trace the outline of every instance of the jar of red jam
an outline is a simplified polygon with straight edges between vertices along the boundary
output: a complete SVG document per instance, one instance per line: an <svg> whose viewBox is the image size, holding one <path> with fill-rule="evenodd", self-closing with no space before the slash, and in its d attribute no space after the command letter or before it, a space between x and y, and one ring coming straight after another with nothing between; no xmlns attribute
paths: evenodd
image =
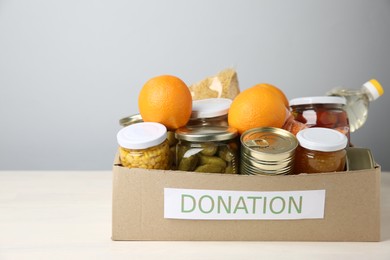
<svg viewBox="0 0 390 260"><path fill-rule="evenodd" d="M346 103L346 99L342 97L324 96L314 96L312 97L305 97L297 98L290 100L290 104L292 115L294 116L295 120L304 123L308 127L322 127L327 128L334 129L344 134L350 141L350 130L348 118L346 111L343 109Z"/></svg>
<svg viewBox="0 0 390 260"><path fill-rule="evenodd" d="M296 136L299 144L295 153L295 157L294 174L307 173L316 173L333 172L344 171L346 166L346 148L348 141L347 137L343 134L333 129L317 127L307 128L298 132Z"/></svg>

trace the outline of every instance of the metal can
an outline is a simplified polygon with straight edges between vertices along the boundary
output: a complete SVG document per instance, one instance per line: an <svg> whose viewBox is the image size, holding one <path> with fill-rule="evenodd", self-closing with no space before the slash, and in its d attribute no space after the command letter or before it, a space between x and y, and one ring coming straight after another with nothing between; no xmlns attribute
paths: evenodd
<svg viewBox="0 0 390 260"><path fill-rule="evenodd" d="M186 125L192 126L196 125L207 126L207 125L214 126L228 126L228 111L231 105L232 101L231 99L223 98L211 98L207 99L197 100L193 101L192 109L192 113L189 121Z"/></svg>
<svg viewBox="0 0 390 260"><path fill-rule="evenodd" d="M254 175L281 175L292 174L294 169L294 165L295 151L298 145L297 138L289 132L280 128L270 127L261 127L248 130L242 134L240 139L241 143L241 153L240 170L241 174Z"/></svg>
<svg viewBox="0 0 390 260"><path fill-rule="evenodd" d="M176 130L175 135L178 140L178 143L176 147L176 163L178 170L188 171L215 173L229 173L238 174L238 149L237 130L231 127L217 126L187 126Z"/></svg>
<svg viewBox="0 0 390 260"><path fill-rule="evenodd" d="M124 127L137 123L143 122L143 120L140 114L136 114L126 117L122 118L119 120L119 124Z"/></svg>

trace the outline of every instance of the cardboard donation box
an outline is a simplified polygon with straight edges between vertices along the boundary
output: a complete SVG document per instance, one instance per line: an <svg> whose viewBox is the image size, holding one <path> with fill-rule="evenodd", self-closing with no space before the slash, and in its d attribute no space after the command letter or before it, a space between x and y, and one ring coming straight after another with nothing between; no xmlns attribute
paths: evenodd
<svg viewBox="0 0 390 260"><path fill-rule="evenodd" d="M262 176L204 173L137 169L130 169L122 166L117 156L113 168L112 240L202 240L269 241L380 241L380 165L372 169L331 173L276 176Z"/></svg>

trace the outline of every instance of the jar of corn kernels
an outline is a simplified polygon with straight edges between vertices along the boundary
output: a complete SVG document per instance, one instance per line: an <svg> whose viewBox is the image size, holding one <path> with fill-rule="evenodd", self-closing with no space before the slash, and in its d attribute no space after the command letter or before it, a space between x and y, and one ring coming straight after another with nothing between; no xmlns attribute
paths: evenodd
<svg viewBox="0 0 390 260"><path fill-rule="evenodd" d="M158 169L169 169L170 164L169 153L169 146L167 138L167 130L165 126L159 123L147 122L143 122L141 123L133 124L123 128L117 133L117 139L119 146L119 154L121 162L124 167L133 168Z"/></svg>

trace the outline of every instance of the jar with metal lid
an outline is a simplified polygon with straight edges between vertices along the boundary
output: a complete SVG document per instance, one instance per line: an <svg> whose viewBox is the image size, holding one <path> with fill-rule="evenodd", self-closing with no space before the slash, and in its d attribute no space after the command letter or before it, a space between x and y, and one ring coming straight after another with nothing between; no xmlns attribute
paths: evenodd
<svg viewBox="0 0 390 260"><path fill-rule="evenodd" d="M245 131L241 136L241 155L240 170L241 174L256 175L268 175L266 176L293 174L295 155L295 150L298 145L298 142L295 135L283 129L272 127L261 127L259 128L255 128Z"/></svg>
<svg viewBox="0 0 390 260"><path fill-rule="evenodd" d="M189 122L186 124L191 126L195 125L208 126L206 125L217 126L228 126L228 111L231 105L232 101L231 99L223 98L208 98L210 99L194 100L192 106L192 113Z"/></svg>
<svg viewBox="0 0 390 260"><path fill-rule="evenodd" d="M237 130L233 128L225 126L186 126L176 130L175 135L178 140L178 143L176 147L176 163L178 170L188 171L215 173L227 173L238 174L238 155Z"/></svg>
<svg viewBox="0 0 390 260"><path fill-rule="evenodd" d="M294 170L294 174L307 173L320 173L329 172L344 171L346 164L346 148L348 141L346 136L338 131L327 128L316 127L304 129L297 133L297 137L299 145L296 151L296 160Z"/></svg>
<svg viewBox="0 0 390 260"><path fill-rule="evenodd" d="M130 116L122 118L119 120L119 124L124 127L137 123L143 122L143 120L140 114L135 114Z"/></svg>
<svg viewBox="0 0 390 260"><path fill-rule="evenodd" d="M117 133L117 139L119 146L119 154L122 165L129 168L161 169L169 169L170 164L169 153L169 147L167 137L167 130L165 126L159 123L145 122L133 124L123 128Z"/></svg>
<svg viewBox="0 0 390 260"><path fill-rule="evenodd" d="M296 120L305 124L309 127L322 127L327 128L334 129L342 133L347 136L348 140L350 140L350 130L348 117L344 107L346 103L346 99L342 97L324 96L316 96L312 97L306 97L296 98L289 101L293 116Z"/></svg>

